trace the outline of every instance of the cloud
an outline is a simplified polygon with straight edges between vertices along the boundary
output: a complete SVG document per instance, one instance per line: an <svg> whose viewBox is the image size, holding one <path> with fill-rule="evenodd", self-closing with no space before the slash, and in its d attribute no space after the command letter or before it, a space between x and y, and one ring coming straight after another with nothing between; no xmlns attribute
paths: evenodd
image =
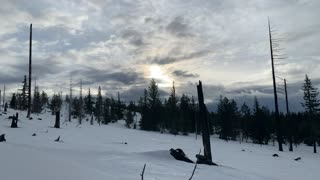
<svg viewBox="0 0 320 180"><path fill-rule="evenodd" d="M132 1L124 0L79 0L76 5L70 1L63 1L35 0L31 3L18 0L3 1L0 8L0 21L2 25L0 32L0 60L3 68L0 79L2 83L10 84L14 92L27 72L29 24L33 22L33 49L34 75L45 89L56 91L61 87L66 94L69 90L65 88L71 73L75 83L82 79L86 88L101 85L106 93L113 94L117 91L123 92L127 99L135 98L138 91L148 86L148 70L150 65L155 64L160 65L165 77L176 82L177 92L196 95L195 82L186 82L185 77L189 80L201 77L204 83L204 90L207 103L214 102L220 95L224 95L241 100L255 96L264 101L272 107L272 88L270 68L270 59L267 30L267 16L270 16L272 24L276 25L280 37L284 36L286 40L282 44L286 49L282 52L290 57L284 61L282 66L278 66L277 75L287 79L292 103L297 103L301 98L301 87L305 73L313 80L315 86L319 87L319 59L320 35L318 31L320 24L318 20L320 3L316 0L290 2L286 0L265 2L252 0L240 2L234 0L226 1L208 0L188 1L176 0L151 1L137 0ZM163 87L163 94L170 91L169 85ZM292 13L297 15L292 19Z"/></svg>
<svg viewBox="0 0 320 180"><path fill-rule="evenodd" d="M193 77L191 78L199 77L199 75L197 74L188 73L188 71L176 70L172 72L172 74L178 77L183 77L188 78Z"/></svg>
<svg viewBox="0 0 320 180"><path fill-rule="evenodd" d="M146 61L146 62L151 64L166 65L171 64L182 61L190 60L196 58L200 58L204 56L205 56L210 53L209 51L205 50L202 51L192 52L188 54L182 54L182 55L178 53L176 56L172 56L160 57L157 56L152 58L148 57ZM172 54L174 54L173 52Z"/></svg>
<svg viewBox="0 0 320 180"><path fill-rule="evenodd" d="M132 85L132 84L144 82L144 78L143 78L142 74L136 72L131 70L113 71L112 72L98 69L94 68L85 67L85 68L80 70L76 70L72 72L71 73L72 76L77 76L81 78L81 79L84 78L83 82L85 85L98 84L111 82L120 83L123 85Z"/></svg>
<svg viewBox="0 0 320 180"><path fill-rule="evenodd" d="M179 16L179 17L174 18L173 21L172 21L167 25L166 30L172 34L177 36L180 37L191 37L194 35L191 32L190 28L186 22L184 18Z"/></svg>

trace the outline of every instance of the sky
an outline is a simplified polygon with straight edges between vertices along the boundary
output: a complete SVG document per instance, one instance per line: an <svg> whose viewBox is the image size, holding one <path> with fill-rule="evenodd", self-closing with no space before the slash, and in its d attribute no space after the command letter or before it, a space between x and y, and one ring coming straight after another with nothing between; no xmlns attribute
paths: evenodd
<svg viewBox="0 0 320 180"><path fill-rule="evenodd" d="M36 81L39 88L51 94L61 91L66 95L69 91L69 83L72 76L74 96L79 94L79 84L82 79L84 94L91 88L93 94L97 93L98 86L101 86L103 95L116 97L118 91L124 101L136 100L143 95L143 90L149 85L151 78L155 79L159 86L161 97L166 98L174 81L178 95L186 94L196 96L196 86L199 80L203 82L205 101L210 109L214 109L221 95L237 101L241 105L244 101L249 105L253 103L253 97L257 96L261 104L273 109L273 93L268 32L268 16L275 31L274 37L282 39L279 43L283 50L279 53L285 55L286 59L276 60L276 76L287 79L289 102L291 111L301 111L302 93L301 87L307 73L315 87L320 87L320 74L319 70L320 54L320 0L249 0L245 1L231 0L99 0L1 0L0 13L0 60L1 64L0 85L6 85L8 96L19 89L24 75L28 74L28 63L29 25L33 23L33 47L32 51L33 71L32 79ZM283 80L277 77L280 110L284 110Z"/></svg>

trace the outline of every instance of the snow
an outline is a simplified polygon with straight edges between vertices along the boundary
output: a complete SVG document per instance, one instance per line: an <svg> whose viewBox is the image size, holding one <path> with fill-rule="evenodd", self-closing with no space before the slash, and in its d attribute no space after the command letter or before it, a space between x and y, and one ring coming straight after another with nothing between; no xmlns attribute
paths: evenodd
<svg viewBox="0 0 320 180"><path fill-rule="evenodd" d="M126 128L123 121L107 125L89 125L89 121L79 126L76 119L71 122L63 123L67 115L63 113L61 130L53 128L55 117L48 114L32 115L33 121L25 118L25 112L19 112L18 128L14 129L10 128L11 120L6 118L10 115L15 114L16 111L9 109L9 114L0 116L0 134L5 133L7 142L0 142L0 180L19 180L23 179L46 180L66 179L71 180L118 180L141 179L140 174L145 163L147 163L144 178L148 180L187 180L190 176L195 165L175 160L169 153L169 148L182 148L191 159L195 160L195 156L202 146L201 136L196 140L194 135L184 136L180 135L176 136ZM301 179L308 180L320 176L319 166L320 162L320 155L312 153L312 147L300 146L292 152L278 152L277 147L270 145L257 145L249 143L227 142L211 137L211 143L214 162L219 163L219 167L203 165L198 165L193 180L200 180L214 179L225 180L241 179L246 180L255 180L259 179L266 180L288 179L292 180ZM273 153L278 153L280 157L272 157ZM302 157L302 161L293 161L298 157ZM62 142L54 142L60 136ZM31 136L34 132L38 136ZM42 120L37 120L39 116Z"/></svg>

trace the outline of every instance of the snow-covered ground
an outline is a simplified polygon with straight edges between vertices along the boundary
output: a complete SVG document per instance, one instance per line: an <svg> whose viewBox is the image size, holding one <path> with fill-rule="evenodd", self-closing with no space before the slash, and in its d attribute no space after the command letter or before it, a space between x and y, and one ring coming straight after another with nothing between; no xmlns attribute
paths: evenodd
<svg viewBox="0 0 320 180"><path fill-rule="evenodd" d="M201 135L196 141L194 135L184 136L175 136L168 134L161 134L157 132L149 132L125 128L124 122L107 125L91 125L87 122L77 127L77 121L70 123L63 123L66 117L62 117L62 124L61 129L52 128L55 117L48 114L38 115L44 120L37 120L38 116L32 114L33 120L27 120L24 112L20 112L20 118L18 124L19 128L14 129L10 128L11 120L5 119L10 115L15 114L14 110L9 110L9 114L0 116L0 134L5 133L7 142L0 142L0 180L58 180L126 180L141 179L140 174L145 163L147 164L144 177L147 180L169 179L174 180L188 180L195 165L175 160L169 153L169 148L182 148L191 159L195 159L194 155L198 153L202 146ZM212 145L213 160L221 166L217 167L204 165L198 165L193 180L200 180L226 180L241 179L246 180L271 179L310 180L320 177L320 155L312 153L312 147L302 146L295 148L293 152L288 152L285 146L285 152L278 152L277 147L235 142L227 142L211 137ZM53 141L60 135L62 143ZM280 157L272 157L273 153L278 153ZM302 157L302 161L293 161L298 157ZM34 132L38 136L31 136Z"/></svg>

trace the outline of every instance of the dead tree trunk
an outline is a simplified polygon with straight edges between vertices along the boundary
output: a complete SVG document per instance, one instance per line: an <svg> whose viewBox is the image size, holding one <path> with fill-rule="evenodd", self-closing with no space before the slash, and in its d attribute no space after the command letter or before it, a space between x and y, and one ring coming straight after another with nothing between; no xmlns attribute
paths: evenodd
<svg viewBox="0 0 320 180"><path fill-rule="evenodd" d="M275 75L274 60L275 59L274 56L273 51L274 53L274 44L272 36L272 30L271 32L270 22L268 18L269 37L270 47L271 62L272 70L273 87L274 93L275 112L275 116L277 128L276 132L277 136L277 140L279 145L279 151L283 151L282 143L283 143L282 131L281 126L281 122L279 114L278 103L277 91Z"/></svg>
<svg viewBox="0 0 320 180"><path fill-rule="evenodd" d="M4 108L4 112L7 112L8 105L9 104L5 103Z"/></svg>
<svg viewBox="0 0 320 180"><path fill-rule="evenodd" d="M201 161L204 160L204 163L207 164L213 164L212 160L211 149L210 141L209 126L207 115L207 111L206 107L204 103L204 99L202 87L202 83L203 82L199 81L199 85L197 85L198 97L200 113L200 119L202 127L202 137L204 149L204 156L203 158L198 158L198 162L201 159ZM200 157L199 155L198 157Z"/></svg>
<svg viewBox="0 0 320 180"><path fill-rule="evenodd" d="M56 128L60 128L60 111L57 111L56 114L56 118L54 127Z"/></svg>
<svg viewBox="0 0 320 180"><path fill-rule="evenodd" d="M32 68L32 24L30 24L30 33L29 48L29 76L28 91L28 112L27 116L29 119L31 112L31 84Z"/></svg>
<svg viewBox="0 0 320 180"><path fill-rule="evenodd" d="M12 119L11 128L17 128L18 127L17 122L18 124L18 114L17 112L15 117L13 114Z"/></svg>

